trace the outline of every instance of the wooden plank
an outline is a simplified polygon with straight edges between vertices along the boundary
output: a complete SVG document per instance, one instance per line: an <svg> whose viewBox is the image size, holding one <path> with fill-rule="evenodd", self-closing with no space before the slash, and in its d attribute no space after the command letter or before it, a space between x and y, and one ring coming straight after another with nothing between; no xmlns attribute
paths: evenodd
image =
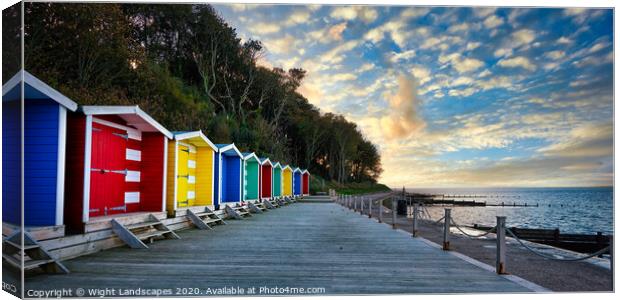
<svg viewBox="0 0 620 300"><path fill-rule="evenodd" d="M252 203L248 203L248 207L250 211L250 212L255 213L263 213L263 211L255 205Z"/></svg>
<svg viewBox="0 0 620 300"><path fill-rule="evenodd" d="M265 200L261 203L263 203L263 205L269 209L273 209L277 208L270 202L272 201Z"/></svg>
<svg viewBox="0 0 620 300"><path fill-rule="evenodd" d="M148 247L135 235L123 225L114 219L111 222L113 227L113 231L118 235L120 239L132 248L137 249L148 249Z"/></svg>
<svg viewBox="0 0 620 300"><path fill-rule="evenodd" d="M233 218L239 220L243 219L243 218L240 213L236 210L227 205L225 206L225 210L227 214L230 218Z"/></svg>
<svg viewBox="0 0 620 300"><path fill-rule="evenodd" d="M206 230L213 229L199 217L190 210L188 208L187 213L187 215L186 215L193 225L200 229Z"/></svg>
<svg viewBox="0 0 620 300"><path fill-rule="evenodd" d="M106 217L97 218L93 219L85 225L85 232L90 232L108 229L112 229L112 225L111 220L114 219L120 224L131 224L135 223L144 222L150 220L150 214L154 215L157 219L161 220L166 219L167 216L165 212L142 212L140 213L134 213L123 215L114 215Z"/></svg>
<svg viewBox="0 0 620 300"><path fill-rule="evenodd" d="M44 240L53 239L65 236L65 228L64 224L59 226L54 226L32 227L26 227L26 231L30 233L32 237L38 241ZM20 227L18 226L3 222L2 227L2 232L3 236L7 236L20 229Z"/></svg>
<svg viewBox="0 0 620 300"><path fill-rule="evenodd" d="M529 290L493 273L466 262L398 231L360 216L334 203L302 203L240 222L232 222L206 234L201 230L192 229L180 232L181 240L165 240L152 244L148 251L132 251L121 247L64 262L73 271L70 275L56 276L43 275L29 278L28 284L30 289L93 287L132 288L170 288L203 284L207 281L210 286L263 286L271 288L277 286L298 286L301 281L307 286L324 288L327 294L461 293L512 292L525 292ZM222 259L221 253L229 253L233 249L252 249L232 259Z"/></svg>

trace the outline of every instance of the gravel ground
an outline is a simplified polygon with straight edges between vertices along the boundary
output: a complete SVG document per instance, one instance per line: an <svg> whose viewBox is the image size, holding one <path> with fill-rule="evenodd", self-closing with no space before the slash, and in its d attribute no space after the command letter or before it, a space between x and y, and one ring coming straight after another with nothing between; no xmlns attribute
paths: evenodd
<svg viewBox="0 0 620 300"><path fill-rule="evenodd" d="M515 275L554 291L560 292L613 291L613 275L610 269L586 261L574 262L565 262L546 259L538 256L530 252L511 239L507 239L506 260L506 269L509 274ZM451 234L451 250L461 253L491 266L495 266L496 248L494 235L491 234L484 238L471 239L461 234ZM443 225L430 221L420 220L418 235L440 245L443 243ZM398 228L409 232L413 231L411 220L399 215L396 222ZM384 223L392 224L392 214L384 213L383 218ZM377 218L378 209L373 206L373 218ZM563 253L563 250L556 249L555 253ZM600 265L601 259L596 259ZM545 245L544 248L552 248Z"/></svg>

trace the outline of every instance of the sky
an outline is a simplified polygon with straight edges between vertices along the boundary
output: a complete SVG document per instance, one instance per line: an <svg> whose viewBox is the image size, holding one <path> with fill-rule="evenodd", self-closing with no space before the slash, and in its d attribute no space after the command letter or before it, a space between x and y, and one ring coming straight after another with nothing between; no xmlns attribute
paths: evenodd
<svg viewBox="0 0 620 300"><path fill-rule="evenodd" d="M460 7L270 5L216 4L215 8L243 39L259 39L267 49L259 64L286 68L301 67L309 73L298 91L322 111L342 114L349 120L357 123L363 134L379 148L384 171L379 181L393 187L527 187L608 186L613 184L613 14L611 10Z"/></svg>

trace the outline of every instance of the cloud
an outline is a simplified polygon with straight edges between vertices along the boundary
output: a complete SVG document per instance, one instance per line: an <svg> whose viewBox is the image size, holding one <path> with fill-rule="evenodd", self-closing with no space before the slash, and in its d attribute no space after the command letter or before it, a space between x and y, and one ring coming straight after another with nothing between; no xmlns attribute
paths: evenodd
<svg viewBox="0 0 620 300"><path fill-rule="evenodd" d="M506 48L499 48L501 49L497 49L494 53L494 56L497 57L501 57L508 56L512 55L513 52L512 49Z"/></svg>
<svg viewBox="0 0 620 300"><path fill-rule="evenodd" d="M433 47L441 43L441 40L435 37L431 37L423 41L423 42L420 47L420 48L424 49L428 49Z"/></svg>
<svg viewBox="0 0 620 300"><path fill-rule="evenodd" d="M573 42L574 41L568 38L563 36L564 37L560 37L557 41L557 43L562 44L572 44Z"/></svg>
<svg viewBox="0 0 620 300"><path fill-rule="evenodd" d="M369 40L375 44L381 42L385 37L387 33L390 37L399 47L404 48L408 38L412 33L411 31L405 30L406 24L403 20L397 20L395 21L390 21L383 24L370 30L364 35L364 39Z"/></svg>
<svg viewBox="0 0 620 300"><path fill-rule="evenodd" d="M254 23L253 33L255 33L261 35L268 34L272 34L280 31L281 27L275 23L272 23L260 22L255 24Z"/></svg>
<svg viewBox="0 0 620 300"><path fill-rule="evenodd" d="M327 33L329 37L333 40L342 40L342 34L347 27L346 21L341 23L330 27Z"/></svg>
<svg viewBox="0 0 620 300"><path fill-rule="evenodd" d="M502 18L498 17L495 15L491 15L484 20L483 24L484 24L486 28L491 29L495 28L503 24L504 22L504 20Z"/></svg>
<svg viewBox="0 0 620 300"><path fill-rule="evenodd" d="M277 54L286 54L291 52L295 47L294 45L296 41L294 37L290 35L285 36L277 39L268 39L264 41L265 47L268 51Z"/></svg>
<svg viewBox="0 0 620 300"><path fill-rule="evenodd" d="M405 75L398 76L398 90L395 94L389 95L388 99L389 109L389 114L381 119L381 125L386 138L390 140L396 139L407 138L422 130L426 125L424 121L418 116L418 107L417 86L415 81L412 77Z"/></svg>
<svg viewBox="0 0 620 300"><path fill-rule="evenodd" d="M456 24L449 27L448 30L449 33L464 32L468 31L470 28L469 24L467 23L459 23L461 24Z"/></svg>
<svg viewBox="0 0 620 300"><path fill-rule="evenodd" d="M361 41L355 40L350 40L346 42L341 44L325 52L321 55L319 59L321 63L328 64L336 64L341 62L344 58L344 53L350 51L359 45Z"/></svg>
<svg viewBox="0 0 620 300"><path fill-rule="evenodd" d="M358 18L366 23L370 23L374 21L378 17L378 13L374 8L362 6L340 6L332 9L330 16L335 19L340 20L345 20L350 21Z"/></svg>
<svg viewBox="0 0 620 300"><path fill-rule="evenodd" d="M466 50L473 50L478 48L481 44L480 42L468 42L466 46Z"/></svg>
<svg viewBox="0 0 620 300"><path fill-rule="evenodd" d="M521 56L512 58L505 59L501 59L497 64L503 67L512 68L520 67L525 69L528 70L532 71L536 70L536 66L530 62L528 58Z"/></svg>
<svg viewBox="0 0 620 300"><path fill-rule="evenodd" d="M450 63L452 67L456 69L459 73L463 73L467 72L474 71L484 66L484 62L480 60L473 58L464 58L458 53L453 53L449 55L440 55L439 58L440 63L444 64L446 63Z"/></svg>
<svg viewBox="0 0 620 300"><path fill-rule="evenodd" d="M310 18L310 14L308 11L302 10L295 10L284 23L288 26L291 26L299 24L303 24L308 22Z"/></svg>
<svg viewBox="0 0 620 300"><path fill-rule="evenodd" d="M347 29L347 22L342 22L337 24L318 29L318 30L311 31L307 33L305 38L307 44L317 41L320 43L324 44L336 41L342 41L343 37L342 36L343 32Z"/></svg>
<svg viewBox="0 0 620 300"><path fill-rule="evenodd" d="M471 8L474 10L474 14L479 17L482 18L484 18L494 13L495 13L496 9L495 7L477 7L475 8Z"/></svg>
<svg viewBox="0 0 620 300"><path fill-rule="evenodd" d="M547 156L570 157L576 157L580 158L589 157L611 157L613 154L613 127L611 123L603 123L601 124L586 124L572 129L568 135L559 139L558 141L548 146L537 150Z"/></svg>
<svg viewBox="0 0 620 300"><path fill-rule="evenodd" d="M329 77L329 78L332 82L347 81L358 79L356 78L358 77L350 73L340 73L330 76Z"/></svg>
<svg viewBox="0 0 620 300"><path fill-rule="evenodd" d="M547 54L544 55L554 60L557 60L565 57L566 53L563 51L559 50L556 50L545 53Z"/></svg>
<svg viewBox="0 0 620 300"><path fill-rule="evenodd" d="M601 50L609 45L607 42L598 42L588 49L588 53L594 53Z"/></svg>
<svg viewBox="0 0 620 300"><path fill-rule="evenodd" d="M536 39L536 36L534 31L529 29L521 29L511 34L511 44L513 48L517 48L521 46L526 45L530 43Z"/></svg>
<svg viewBox="0 0 620 300"><path fill-rule="evenodd" d="M406 51L397 53L395 52L391 52L389 58L389 59L392 63L396 63L401 60L407 60L413 58L416 54L415 50L408 50Z"/></svg>
<svg viewBox="0 0 620 300"><path fill-rule="evenodd" d="M430 12L430 9L426 7L408 7L410 8L405 8L401 13L400 17L404 19L411 19L426 15Z"/></svg>
<svg viewBox="0 0 620 300"><path fill-rule="evenodd" d="M363 73L369 71L374 70L376 66L374 63L364 63L363 65L359 66L356 70L357 73Z"/></svg>
<svg viewBox="0 0 620 300"><path fill-rule="evenodd" d="M423 85L431 80L431 72L429 69L422 66L416 65L418 66L415 66L411 69L411 73L416 80L417 80L420 85Z"/></svg>

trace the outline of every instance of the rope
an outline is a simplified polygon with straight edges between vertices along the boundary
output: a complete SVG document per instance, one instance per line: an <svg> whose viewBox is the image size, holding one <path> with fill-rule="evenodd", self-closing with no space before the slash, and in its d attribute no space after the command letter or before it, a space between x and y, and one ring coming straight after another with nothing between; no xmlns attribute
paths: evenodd
<svg viewBox="0 0 620 300"><path fill-rule="evenodd" d="M487 235L491 233L497 227L494 227L486 231L481 234L477 235L472 235L467 233L457 224L452 220L451 219L451 224L457 228L460 232L467 236L471 238L479 238Z"/></svg>
<svg viewBox="0 0 620 300"><path fill-rule="evenodd" d="M610 247L608 246L598 251L583 257L575 258L557 258L541 252L537 251L529 246L522 242L521 239L516 236L510 229L506 228L506 232L507 232L518 242L525 248L531 252L541 257L553 260L560 261L580 261L588 259L602 254L608 251Z"/></svg>

